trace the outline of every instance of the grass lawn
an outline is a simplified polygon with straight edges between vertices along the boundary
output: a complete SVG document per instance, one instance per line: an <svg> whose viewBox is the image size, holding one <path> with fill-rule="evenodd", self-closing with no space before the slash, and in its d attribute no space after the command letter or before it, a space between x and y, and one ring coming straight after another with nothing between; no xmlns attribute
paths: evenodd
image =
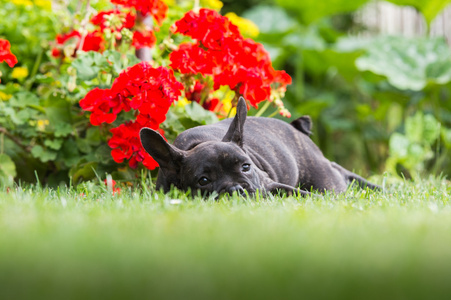
<svg viewBox="0 0 451 300"><path fill-rule="evenodd" d="M164 298L195 299L283 299L287 298L394 299L450 299L451 292L451 182L439 179L429 179L419 182L400 182L388 185L385 192L368 192L351 189L347 194L309 198L277 197L251 200L233 197L219 201L192 199L176 192L166 195L149 191L122 191L120 195L113 195L102 186L90 183L71 190L61 189L20 188L0 191L0 299L82 299L127 298L154 299Z"/></svg>

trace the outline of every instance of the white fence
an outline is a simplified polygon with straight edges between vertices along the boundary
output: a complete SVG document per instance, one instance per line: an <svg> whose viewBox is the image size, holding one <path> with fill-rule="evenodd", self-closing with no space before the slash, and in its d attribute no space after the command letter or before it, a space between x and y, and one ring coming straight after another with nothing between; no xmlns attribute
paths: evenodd
<svg viewBox="0 0 451 300"><path fill-rule="evenodd" d="M363 24L368 27L369 31L367 34L393 34L407 36L424 36L428 33L426 23L422 15L413 8L408 6L398 6L388 2L382 1L373 1L367 5L357 13L357 18ZM431 24L429 34L432 36L444 36L451 47L451 5L449 5L435 18Z"/></svg>

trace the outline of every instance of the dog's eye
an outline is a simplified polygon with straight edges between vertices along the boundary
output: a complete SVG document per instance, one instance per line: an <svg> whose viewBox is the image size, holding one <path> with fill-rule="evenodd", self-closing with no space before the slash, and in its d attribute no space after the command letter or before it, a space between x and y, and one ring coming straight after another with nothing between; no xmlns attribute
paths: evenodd
<svg viewBox="0 0 451 300"><path fill-rule="evenodd" d="M211 182L208 178L205 177L201 177L198 182L200 186L204 186Z"/></svg>
<svg viewBox="0 0 451 300"><path fill-rule="evenodd" d="M246 163L242 165L242 171L245 172L249 171L251 166L249 165L251 164Z"/></svg>

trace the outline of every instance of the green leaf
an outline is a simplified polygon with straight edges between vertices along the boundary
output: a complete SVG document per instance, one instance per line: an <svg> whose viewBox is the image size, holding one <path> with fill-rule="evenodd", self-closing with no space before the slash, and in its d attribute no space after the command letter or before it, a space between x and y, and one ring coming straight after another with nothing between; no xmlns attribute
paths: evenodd
<svg viewBox="0 0 451 300"><path fill-rule="evenodd" d="M17 125L21 125L25 123L28 119L28 117L23 113L19 115L12 107L5 107L2 112L5 116L9 117L9 118L13 123Z"/></svg>
<svg viewBox="0 0 451 300"><path fill-rule="evenodd" d="M117 51L109 50L108 50L103 53L103 55L106 59L104 63L104 68L112 68L114 72L115 72L117 76L124 68L124 67L121 60L121 53Z"/></svg>
<svg viewBox="0 0 451 300"><path fill-rule="evenodd" d="M340 13L351 12L356 10L369 0L356 0L352 1L346 0L325 0L321 1L315 0L276 0L276 3L288 10L297 13L301 21L306 24L309 24L318 20L326 16L334 15Z"/></svg>
<svg viewBox="0 0 451 300"><path fill-rule="evenodd" d="M396 132L391 135L389 142L389 150L390 156L396 157L399 158L403 158L407 157L408 153L408 149L410 144L409 139L405 136L399 133Z"/></svg>
<svg viewBox="0 0 451 300"><path fill-rule="evenodd" d="M79 162L80 158L80 153L79 153L77 145L73 138L70 138L66 140L65 141L58 154L59 154L59 158L63 159L64 163L68 166L72 166Z"/></svg>
<svg viewBox="0 0 451 300"><path fill-rule="evenodd" d="M21 92L14 94L9 101L10 105L16 107L24 108L30 105L39 105L39 99L35 94L28 92Z"/></svg>
<svg viewBox="0 0 451 300"><path fill-rule="evenodd" d="M102 144L96 149L95 154L96 160L105 164L109 163L113 161L113 159L111 155L111 149L108 145L104 144Z"/></svg>
<svg viewBox="0 0 451 300"><path fill-rule="evenodd" d="M202 106L195 102L191 102L191 103L185 106L186 115L192 120L200 124L198 125L203 125L212 124L218 122L218 119L216 115L212 112L204 109Z"/></svg>
<svg viewBox="0 0 451 300"><path fill-rule="evenodd" d="M432 22L432 21L451 1L451 0L386 0L398 5L407 5L412 6L422 13L424 16L428 25Z"/></svg>
<svg viewBox="0 0 451 300"><path fill-rule="evenodd" d="M423 138L423 126L424 128L423 119L423 115L419 110L415 115L407 118L405 122L405 130L406 136L409 140L409 141L417 143L421 143Z"/></svg>
<svg viewBox="0 0 451 300"><path fill-rule="evenodd" d="M440 133L440 125L438 121L431 115L424 115L419 110L415 115L406 119L405 129L407 138L411 141L419 144L423 144L429 146L437 139Z"/></svg>
<svg viewBox="0 0 451 300"><path fill-rule="evenodd" d="M101 69L99 66L106 63L106 59L99 52L90 51L85 53L81 52L76 59L72 62L72 66L77 70L77 75L80 80L84 81L91 80L97 77L98 74Z"/></svg>
<svg viewBox="0 0 451 300"><path fill-rule="evenodd" d="M86 153L90 153L91 149L89 141L87 139L77 138L76 141L77 147L81 152Z"/></svg>
<svg viewBox="0 0 451 300"><path fill-rule="evenodd" d="M434 116L430 114L428 114L424 116L423 123L423 138L425 143L429 145L430 145L439 137L440 133L440 123L436 120Z"/></svg>
<svg viewBox="0 0 451 300"><path fill-rule="evenodd" d="M126 57L127 61L126 62L125 67L133 66L139 63L140 62L141 62L136 56L135 54L127 54Z"/></svg>
<svg viewBox="0 0 451 300"><path fill-rule="evenodd" d="M89 143L91 145L96 146L100 144L101 142L101 138L100 131L98 127L90 127L86 132L86 139Z"/></svg>
<svg viewBox="0 0 451 300"><path fill-rule="evenodd" d="M410 163L406 164L407 169L408 168L412 168L416 167L419 170L421 170L423 165L424 160L428 159L428 153L430 153L430 148L428 147L422 147L420 144L414 143L408 147L408 162Z"/></svg>
<svg viewBox="0 0 451 300"><path fill-rule="evenodd" d="M58 94L52 94L45 102L45 112L49 121L50 125L54 128L55 136L60 137L66 136L71 133L73 129L71 124L72 120L71 112L70 111L71 107L70 100L66 99L64 95Z"/></svg>
<svg viewBox="0 0 451 300"><path fill-rule="evenodd" d="M276 6L262 5L258 5L260 6L255 6L249 10L248 10L241 16L250 20L258 26L260 33L267 34L278 34L285 33L291 30L298 25L296 23L282 8Z"/></svg>
<svg viewBox="0 0 451 300"><path fill-rule="evenodd" d="M50 150L46 149L39 145L35 145L31 150L31 153L33 157L40 159L43 162L53 161L55 160L57 156L57 152Z"/></svg>
<svg viewBox="0 0 451 300"><path fill-rule="evenodd" d="M378 75L386 76L388 81L395 87L402 90L410 89L416 91L421 90L429 84L444 84L451 81L451 53L448 46L443 38L417 38L395 37L382 37L366 42L367 53L357 59L356 62L357 68L362 71L370 71Z"/></svg>
<svg viewBox="0 0 451 300"><path fill-rule="evenodd" d="M10 157L8 155L4 154L0 154L0 183L6 185L11 185L13 182L14 177L17 175L16 171L16 167L14 163Z"/></svg>
<svg viewBox="0 0 451 300"><path fill-rule="evenodd" d="M44 145L54 150L59 150L61 148L63 141L62 139L57 139L53 140L47 139L46 141L45 139Z"/></svg>
<svg viewBox="0 0 451 300"><path fill-rule="evenodd" d="M172 109L170 109L166 115L166 119L164 123L162 124L166 127L171 129L170 130L176 133L177 135L187 129L182 125L182 124L180 121L180 116L179 118L178 114L174 113Z"/></svg>
<svg viewBox="0 0 451 300"><path fill-rule="evenodd" d="M67 123L58 123L54 125L55 129L55 133L54 131L55 137L64 137L72 133L73 131L73 129L71 125Z"/></svg>

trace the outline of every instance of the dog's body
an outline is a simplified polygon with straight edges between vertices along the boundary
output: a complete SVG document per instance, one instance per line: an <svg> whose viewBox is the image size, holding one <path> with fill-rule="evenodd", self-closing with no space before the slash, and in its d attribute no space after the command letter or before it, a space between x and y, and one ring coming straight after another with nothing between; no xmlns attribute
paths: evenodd
<svg viewBox="0 0 451 300"><path fill-rule="evenodd" d="M190 129L179 135L171 146L158 133L150 129L142 129L141 140L145 149L160 165L156 189L170 190L171 185L183 190L191 189L205 192L230 193L237 192L243 195L245 190L252 195L257 189L263 192L272 192L278 190L308 194L309 190L344 192L347 188L348 184L354 180L361 186L375 189L380 188L361 177L326 159L320 150L309 137L311 125L309 117L302 117L289 124L276 119L257 117L250 117L246 119L247 109L244 99L240 99L237 108L237 114L234 119L227 119L212 125L201 126Z"/></svg>

